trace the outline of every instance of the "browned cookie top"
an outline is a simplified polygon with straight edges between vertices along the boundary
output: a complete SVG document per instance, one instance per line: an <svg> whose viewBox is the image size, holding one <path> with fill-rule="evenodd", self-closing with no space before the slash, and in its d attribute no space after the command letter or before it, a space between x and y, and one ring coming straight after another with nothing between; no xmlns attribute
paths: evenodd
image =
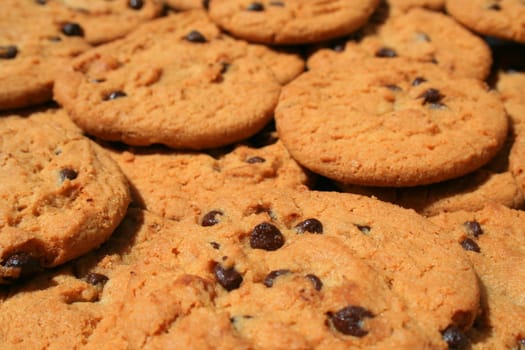
<svg viewBox="0 0 525 350"><path fill-rule="evenodd" d="M379 0L355 0L351 1L337 0L281 0L277 1L269 0L262 1L242 0L211 0L209 4L209 12L212 19L221 27L235 36L251 41L273 44L294 44L315 42L346 35L356 30L365 23L379 3Z"/></svg>
<svg viewBox="0 0 525 350"><path fill-rule="evenodd" d="M51 99L54 80L68 62L73 58L90 47L83 38L69 34L63 30L63 23L50 18L37 2L26 0L4 0L0 5L0 80L2 84L0 91L0 110L28 106L44 102Z"/></svg>
<svg viewBox="0 0 525 350"><path fill-rule="evenodd" d="M488 91L486 86L478 80L454 78L434 65L412 62L399 58L376 58L354 61L350 64L335 66L330 70L312 70L302 75L284 88L276 112L276 120L279 136L294 158L301 164L315 172L342 182L365 185L386 186L410 186L433 183L460 176L480 167L491 159L501 147L507 134L507 117L498 95Z"/></svg>
<svg viewBox="0 0 525 350"><path fill-rule="evenodd" d="M433 10L441 10L444 8L446 0L385 0L389 7L392 12L396 13L405 12L413 8L421 7Z"/></svg>
<svg viewBox="0 0 525 350"><path fill-rule="evenodd" d="M12 116L0 119L0 199L0 281L9 282L37 271L42 267L53 267L94 249L107 240L124 215L130 199L127 182L118 166L100 147L76 132L63 129L57 125Z"/></svg>
<svg viewBox="0 0 525 350"><path fill-rule="evenodd" d="M396 16L389 16L385 19L367 24L363 29L361 37L347 41L343 48L340 44L332 49L323 49L318 51L308 59L308 65L309 69L320 69L363 57L404 57L419 62L426 62L433 63L445 69L456 76L481 79L485 79L489 73L492 61L490 49L484 41L444 14L416 8L402 15Z"/></svg>
<svg viewBox="0 0 525 350"><path fill-rule="evenodd" d="M458 0L446 0L446 10L457 20L470 29L483 35L487 35L518 42L525 43L525 3L521 0L472 0L468 1Z"/></svg>

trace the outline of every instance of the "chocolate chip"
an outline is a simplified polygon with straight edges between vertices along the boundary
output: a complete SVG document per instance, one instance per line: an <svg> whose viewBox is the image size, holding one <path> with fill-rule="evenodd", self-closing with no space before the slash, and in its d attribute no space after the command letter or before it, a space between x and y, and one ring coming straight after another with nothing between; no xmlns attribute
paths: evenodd
<svg viewBox="0 0 525 350"><path fill-rule="evenodd" d="M84 36L84 32L82 27L77 23L70 22L66 22L68 23L63 24L61 29L64 34L68 36Z"/></svg>
<svg viewBox="0 0 525 350"><path fill-rule="evenodd" d="M276 270L272 271L264 278L263 283L265 286L269 288L273 286L274 281L277 277L282 275L289 274L290 272L290 270L286 269L279 269L281 270Z"/></svg>
<svg viewBox="0 0 525 350"><path fill-rule="evenodd" d="M473 251L478 253L480 252L480 248L478 244L473 240L469 238L466 238L460 243L463 248L464 249L468 251Z"/></svg>
<svg viewBox="0 0 525 350"><path fill-rule="evenodd" d="M18 50L17 46L12 45L8 45L6 46L0 46L0 59L13 59L17 56L18 52Z"/></svg>
<svg viewBox="0 0 525 350"><path fill-rule="evenodd" d="M124 92L119 90L109 93L104 99L104 101L114 100L120 98L125 97L128 95Z"/></svg>
<svg viewBox="0 0 525 350"><path fill-rule="evenodd" d="M185 39L190 42L197 43L204 43L206 42L206 38L198 31L194 30L191 30L185 37Z"/></svg>
<svg viewBox="0 0 525 350"><path fill-rule="evenodd" d="M95 286L99 285L103 286L109 279L108 277L102 274L96 273L90 273L86 275L85 280L88 283Z"/></svg>
<svg viewBox="0 0 525 350"><path fill-rule="evenodd" d="M216 242L210 242L210 244L212 247L212 248L217 250L220 249L220 244Z"/></svg>
<svg viewBox="0 0 525 350"><path fill-rule="evenodd" d="M60 182L64 182L66 179L71 180L73 180L77 178L78 177L78 173L74 170L69 168L64 168L59 171L59 178Z"/></svg>
<svg viewBox="0 0 525 350"><path fill-rule="evenodd" d="M251 157L246 160L246 163L253 164L258 163L262 163L266 161L264 158L257 156L253 156L255 157Z"/></svg>
<svg viewBox="0 0 525 350"><path fill-rule="evenodd" d="M221 221L217 217L220 216L225 215L220 211L216 210L212 210L204 215L201 221L201 225L205 227L212 226L217 224Z"/></svg>
<svg viewBox="0 0 525 350"><path fill-rule="evenodd" d="M399 87L399 86L391 84L387 85L385 85L385 87L394 92L398 92L403 90Z"/></svg>
<svg viewBox="0 0 525 350"><path fill-rule="evenodd" d="M413 80L412 85L413 86L417 86L427 81L425 78L421 77L417 77Z"/></svg>
<svg viewBox="0 0 525 350"><path fill-rule="evenodd" d="M468 221L463 224L463 225L467 233L468 234L473 236L477 238L479 236L484 233L480 225L477 221Z"/></svg>
<svg viewBox="0 0 525 350"><path fill-rule="evenodd" d="M322 234L323 232L323 226L321 222L317 219L313 218L309 218L301 222L295 226L295 229L298 234L301 234L306 232L313 233Z"/></svg>
<svg viewBox="0 0 525 350"><path fill-rule="evenodd" d="M245 9L248 11L255 11L257 12L264 11L264 5L261 3L257 2L253 2Z"/></svg>
<svg viewBox="0 0 525 350"><path fill-rule="evenodd" d="M361 225L355 224L356 227L364 234L369 234L371 229L371 227L366 225Z"/></svg>
<svg viewBox="0 0 525 350"><path fill-rule="evenodd" d="M285 7L283 6L285 6L284 2L280 1L272 1L268 4L271 6Z"/></svg>
<svg viewBox="0 0 525 350"><path fill-rule="evenodd" d="M376 58L377 57L390 58L397 57L397 55L396 51L390 48L384 47L380 49L375 53Z"/></svg>
<svg viewBox="0 0 525 350"><path fill-rule="evenodd" d="M321 280L316 275L312 274L307 274L305 277L310 280L316 290L319 291L322 289L323 284Z"/></svg>
<svg viewBox="0 0 525 350"><path fill-rule="evenodd" d="M488 8L490 10L500 11L502 9L500 4L496 3L489 5Z"/></svg>
<svg viewBox="0 0 525 350"><path fill-rule="evenodd" d="M202 5L204 9L208 9L209 7L209 0L203 0L202 3Z"/></svg>
<svg viewBox="0 0 525 350"><path fill-rule="evenodd" d="M283 246L285 241L284 237L278 228L270 223L264 222L254 227L252 231L250 238L250 244L251 248L256 249L261 249L269 251L273 251L278 249Z"/></svg>
<svg viewBox="0 0 525 350"><path fill-rule="evenodd" d="M216 264L214 268L214 273L217 281L225 290L230 291L239 288L244 278L236 271L234 267L229 268L227 269L223 268L220 264Z"/></svg>
<svg viewBox="0 0 525 350"><path fill-rule="evenodd" d="M358 337L362 337L369 333L367 330L363 328L364 319L374 317L374 316L371 312L364 308L359 306L347 306L334 314L328 313L329 320L332 324L335 329L341 333Z"/></svg>
<svg viewBox="0 0 525 350"><path fill-rule="evenodd" d="M20 252L19 253L15 253L11 255L4 261L3 266L9 268L19 268L20 270L19 278L29 276L41 270L41 267L37 259L28 253Z"/></svg>
<svg viewBox="0 0 525 350"><path fill-rule="evenodd" d="M460 329L455 326L448 326L442 333L442 338L448 345L449 349L459 350L466 348L469 344L468 338L466 336Z"/></svg>
<svg viewBox="0 0 525 350"><path fill-rule="evenodd" d="M128 2L128 6L133 9L136 10L138 10L142 8L144 4L143 1L144 0L129 0Z"/></svg>
<svg viewBox="0 0 525 350"><path fill-rule="evenodd" d="M35 0L36 3L41 5L45 5L47 2L47 0Z"/></svg>
<svg viewBox="0 0 525 350"><path fill-rule="evenodd" d="M426 90L423 93L417 97L419 98L423 98L423 100L422 104L424 105L428 103L430 103L434 104L440 102L440 101L443 97L438 89L430 88Z"/></svg>
<svg viewBox="0 0 525 350"><path fill-rule="evenodd" d="M225 74L229 69L231 65L230 63L225 62L221 62L221 66L222 65L220 73L223 74Z"/></svg>

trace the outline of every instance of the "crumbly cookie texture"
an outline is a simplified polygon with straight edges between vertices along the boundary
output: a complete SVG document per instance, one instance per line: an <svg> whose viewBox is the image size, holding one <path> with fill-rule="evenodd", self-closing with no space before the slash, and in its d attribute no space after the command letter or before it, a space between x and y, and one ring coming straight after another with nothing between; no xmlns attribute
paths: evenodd
<svg viewBox="0 0 525 350"><path fill-rule="evenodd" d="M376 186L414 186L442 181L467 174L488 162L502 146L507 134L507 118L503 105L498 96L478 80L454 78L432 64L417 63L398 58L374 58L354 61L350 64L335 66L331 69L310 71L302 75L283 89L275 115L279 137L297 161L314 172L345 183Z"/></svg>
<svg viewBox="0 0 525 350"><path fill-rule="evenodd" d="M1 5L3 9L0 13L0 80L2 84L0 91L0 111L34 105L51 100L53 84L56 77L69 62L76 56L90 48L89 44L81 37L68 35L63 32L61 23L47 17L46 13L36 1L22 0L4 0Z"/></svg>
<svg viewBox="0 0 525 350"><path fill-rule="evenodd" d="M375 14L376 21L371 21L361 30L361 35L331 49L320 49L308 59L308 68L313 69L321 69L339 64L344 64L355 59L367 57L405 57L417 62L424 62L433 63L443 68L455 76L460 77L474 78L483 80L488 76L492 61L491 52L487 44L480 38L470 32L447 15L419 8L415 8L400 16L386 16L380 13Z"/></svg>
<svg viewBox="0 0 525 350"><path fill-rule="evenodd" d="M242 0L211 0L209 4L209 15L221 27L235 36L250 41L271 44L300 44L316 42L350 34L366 23L372 13L379 4L380 0L356 0L352 1L332 0L327 1L309 0L256 1Z"/></svg>
<svg viewBox="0 0 525 350"><path fill-rule="evenodd" d="M445 5L445 0L385 0L389 7L391 12L396 13L396 14L406 12L414 8L424 8L439 11L443 9Z"/></svg>
<svg viewBox="0 0 525 350"><path fill-rule="evenodd" d="M175 10L189 10L207 8L209 4L209 0L165 0L165 3Z"/></svg>
<svg viewBox="0 0 525 350"><path fill-rule="evenodd" d="M454 0L446 0L446 9L449 14L468 28L482 35L486 35L522 43L525 43L525 4L520 0L474 0L470 1Z"/></svg>
<svg viewBox="0 0 525 350"><path fill-rule="evenodd" d="M479 278L481 287L481 302L482 310L473 327L468 333L473 349L520 349L525 343L525 290L523 282L525 271L522 261L525 254L525 234L524 229L525 217L524 212L509 209L502 206L492 205L476 212L463 211L454 213L444 214L434 217L432 221L444 227L446 232L455 239L455 244L463 247L465 255L470 259Z"/></svg>
<svg viewBox="0 0 525 350"><path fill-rule="evenodd" d="M117 165L100 147L76 132L71 132L54 124L35 121L15 116L0 118L0 199L0 279L5 284L45 268L56 266L96 248L106 241L125 214L130 198L127 181Z"/></svg>
<svg viewBox="0 0 525 350"><path fill-rule="evenodd" d="M72 119L85 131L106 140L118 140L133 145L146 145L161 143L174 148L198 149L222 146L251 136L263 127L272 117L282 85L263 59L256 58L257 49L252 49L244 42L239 42L223 35L202 11L191 11L178 14L149 23L123 40L99 47L78 58L74 64L74 69L62 75L55 87L55 97L71 115Z"/></svg>

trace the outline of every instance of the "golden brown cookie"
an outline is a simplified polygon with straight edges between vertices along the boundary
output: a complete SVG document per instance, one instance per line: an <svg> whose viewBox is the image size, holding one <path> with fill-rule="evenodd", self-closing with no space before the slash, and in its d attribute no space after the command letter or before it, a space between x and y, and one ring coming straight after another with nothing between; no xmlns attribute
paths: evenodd
<svg viewBox="0 0 525 350"><path fill-rule="evenodd" d="M124 215L130 199L128 184L118 166L100 147L76 132L64 129L53 123L46 123L12 116L0 118L0 199L0 282L7 283L32 274L44 268L56 266L81 255L97 247L107 240Z"/></svg>
<svg viewBox="0 0 525 350"><path fill-rule="evenodd" d="M235 36L249 41L270 44L301 44L321 41L346 35L352 33L364 24L379 4L379 0L356 0L352 1L332 0L327 1L307 0L252 1L247 0L211 0L209 4L209 15L222 28Z"/></svg>
<svg viewBox="0 0 525 350"><path fill-rule="evenodd" d="M314 172L342 182L363 185L400 187L434 183L467 174L488 162L502 146L507 134L507 116L498 95L488 91L486 86L478 80L454 78L433 64L416 63L400 58L372 58L354 61L350 64L335 66L331 69L309 71L290 83L283 89L276 112L276 123L280 138L295 159L301 164Z"/></svg>
<svg viewBox="0 0 525 350"><path fill-rule="evenodd" d="M252 136L270 120L280 92L281 84L263 59L258 59L254 54L259 50L223 35L202 11L189 11L151 22L122 40L96 48L77 59L72 70L62 75L55 88L55 98L70 114L73 120L85 131L106 140L114 141L118 140L131 145L149 145L158 142L174 148L201 149L221 146Z"/></svg>

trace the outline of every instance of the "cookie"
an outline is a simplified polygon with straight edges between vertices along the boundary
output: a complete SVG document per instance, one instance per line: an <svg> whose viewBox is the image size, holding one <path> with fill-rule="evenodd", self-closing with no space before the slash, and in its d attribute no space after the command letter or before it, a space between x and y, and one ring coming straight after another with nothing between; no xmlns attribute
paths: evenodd
<svg viewBox="0 0 525 350"><path fill-rule="evenodd" d="M51 100L52 96L52 88L56 77L71 59L90 48L89 44L82 38L68 35L63 32L60 24L47 17L45 11L34 1L4 0L2 6L5 10L0 12L0 64L2 68L0 72L0 80L4 83L0 92L0 111L34 105Z"/></svg>
<svg viewBox="0 0 525 350"><path fill-rule="evenodd" d="M106 148L119 165L131 183L134 205L173 220L179 220L192 213L198 205L206 202L210 194L219 192L229 195L233 193L242 193L245 189L260 188L303 188L309 183L309 175L291 157L280 141L259 148L241 144L223 153L214 154L183 152L175 152L163 149L138 149L118 150L114 148Z"/></svg>
<svg viewBox="0 0 525 350"><path fill-rule="evenodd" d="M335 66L330 70L311 70L284 87L275 114L277 130L280 138L293 157L301 164L314 172L341 182L361 185L401 187L435 183L464 175L484 165L496 154L503 144L507 133L507 116L497 93L487 91L487 87L478 80L454 78L434 65L414 62L399 58L372 58L355 61L351 64Z"/></svg>
<svg viewBox="0 0 525 350"><path fill-rule="evenodd" d="M363 35L348 41L344 45L339 45L326 49L317 50L308 60L308 68L313 69L319 69L339 64L346 64L353 59L368 57L404 57L419 62L433 63L445 69L455 76L460 77L475 78L483 80L489 75L492 60L490 49L484 41L467 30L451 18L441 13L415 8L405 14L386 18L366 25L363 30Z"/></svg>
<svg viewBox="0 0 525 350"><path fill-rule="evenodd" d="M124 36L133 30L139 25L161 15L163 7L162 1L158 0L114 0L110 1L100 0L38 0L32 2L36 3L44 9L47 16L51 17L57 22L62 23L62 29L67 35L84 37L90 44L99 44L111 41ZM22 0L29 2L30 0Z"/></svg>
<svg viewBox="0 0 525 350"><path fill-rule="evenodd" d="M520 0L474 0L466 2L459 0L446 0L446 9L449 14L468 28L480 34L522 43L525 43L525 4Z"/></svg>
<svg viewBox="0 0 525 350"><path fill-rule="evenodd" d="M165 3L172 8L176 10L183 10L181 11L198 9L207 8L209 3L209 0L165 0Z"/></svg>
<svg viewBox="0 0 525 350"><path fill-rule="evenodd" d="M260 2L241 0L211 0L209 4L209 16L223 29L237 37L253 42L272 44L300 44L316 42L350 34L366 23L367 20L379 4L379 0L360 0L351 2L338 0L323 1L311 0L264 1Z"/></svg>
<svg viewBox="0 0 525 350"><path fill-rule="evenodd" d="M481 287L481 299L482 311L469 334L472 344L472 349L518 349L523 346L525 337L525 292L523 280L525 273L522 262L524 254L525 233L523 229L525 221L524 212L508 209L502 206L491 205L477 212L460 212L440 215L432 218L432 221L444 227L449 234L455 238L455 245L461 245L473 265L479 278Z"/></svg>
<svg viewBox="0 0 525 350"><path fill-rule="evenodd" d="M413 8L420 8L420 7L433 10L439 11L443 9L445 5L445 0L386 0L386 2L390 8L394 12L406 12Z"/></svg>
<svg viewBox="0 0 525 350"><path fill-rule="evenodd" d="M116 163L98 146L78 133L62 129L57 125L14 116L0 119L0 159L1 169L0 194L2 201L0 208L0 282L8 283L46 268L56 266L94 249L107 240L124 215L130 199L127 181Z"/></svg>
<svg viewBox="0 0 525 350"><path fill-rule="evenodd" d="M174 15L146 24L123 40L98 47L75 60L73 68L61 76L54 89L55 99L68 111L75 122L88 133L109 141L120 141L132 145L146 145L161 143L173 148L199 149L223 146L251 136L259 130L271 119L281 89L281 85L270 68L261 60L254 56L246 43L236 41L221 34L202 11L190 11Z"/></svg>

